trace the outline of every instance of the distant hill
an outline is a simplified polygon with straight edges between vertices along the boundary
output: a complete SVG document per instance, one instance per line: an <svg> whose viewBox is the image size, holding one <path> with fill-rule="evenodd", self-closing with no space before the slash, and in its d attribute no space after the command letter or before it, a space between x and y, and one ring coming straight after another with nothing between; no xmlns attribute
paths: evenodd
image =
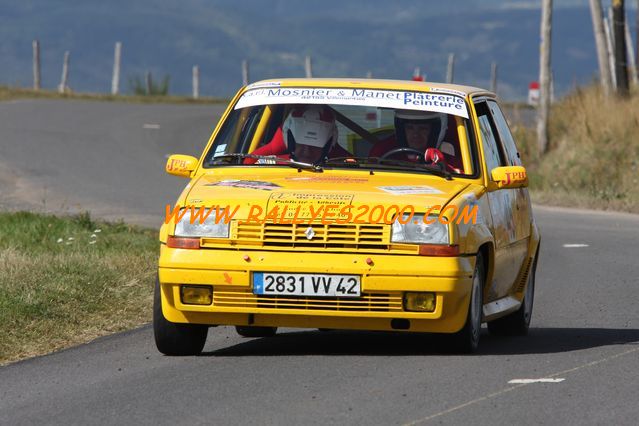
<svg viewBox="0 0 639 426"><path fill-rule="evenodd" d="M315 75L364 77L368 71L380 78L409 78L416 66L420 66L430 80L444 80L448 52L456 53L455 82L481 86L489 86L490 63L496 60L499 66L499 94L506 99L520 99L526 97L527 85L538 75L539 2L520 1L470 0L440 1L323 0L319 2L290 0L182 0L178 2L166 0L83 0L0 0L0 84L31 85L31 41L35 38L41 40L43 85L52 89L59 83L63 51L71 50L70 86L77 91L106 92L110 90L114 41L123 41L122 90L128 90L127 79L150 69L157 78L170 74L172 94L188 94L191 89L191 66L200 65L202 95L229 96L241 85L240 62L249 59L251 80L302 75L304 55L312 55ZM585 0L566 1L554 12L553 60L556 92L561 93L574 84L591 81L597 69L589 10ZM635 23L633 10L628 20Z"/></svg>

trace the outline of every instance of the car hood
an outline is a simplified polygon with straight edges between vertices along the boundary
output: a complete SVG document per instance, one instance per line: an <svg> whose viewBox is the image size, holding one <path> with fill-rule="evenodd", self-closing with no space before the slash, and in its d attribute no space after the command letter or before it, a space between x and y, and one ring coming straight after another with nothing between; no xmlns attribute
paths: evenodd
<svg viewBox="0 0 639 426"><path fill-rule="evenodd" d="M191 182L190 187L183 200L184 206L222 206L239 207L237 218L242 218L252 205L258 205L268 209L277 206L286 206L290 209L297 206L322 205L367 205L371 208L376 205L388 206L395 205L401 207L408 205L414 206L414 212L420 212L434 206L444 206L469 184L459 180L446 180L440 176L399 173L374 172L330 170L319 173L305 171L299 172L294 169L260 171L243 168L235 170L227 169L222 172L218 170L202 175Z"/></svg>

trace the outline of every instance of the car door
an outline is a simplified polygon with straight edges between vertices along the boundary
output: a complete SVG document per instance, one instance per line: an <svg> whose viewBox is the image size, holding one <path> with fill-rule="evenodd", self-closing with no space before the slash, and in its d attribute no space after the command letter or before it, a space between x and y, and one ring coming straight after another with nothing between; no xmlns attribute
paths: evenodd
<svg viewBox="0 0 639 426"><path fill-rule="evenodd" d="M515 214L517 210L517 197L515 189L497 189L487 193L492 220L492 229L495 246L495 260L493 277L487 288L485 301L489 302L504 297L508 295L516 279L524 259L527 246L518 240L517 229L517 218ZM509 160L502 144L489 107L487 102L483 100L475 103L476 110L487 173L490 181L491 172L493 168L509 165Z"/></svg>
<svg viewBox="0 0 639 426"><path fill-rule="evenodd" d="M488 100L488 104L496 126L498 134L503 146L508 164L512 166L521 166L522 162L506 119L496 101L492 100ZM513 213L515 217L515 224L516 240L519 241L525 240L526 246L530 236L532 211L529 193L527 188L519 188L514 190L516 207Z"/></svg>

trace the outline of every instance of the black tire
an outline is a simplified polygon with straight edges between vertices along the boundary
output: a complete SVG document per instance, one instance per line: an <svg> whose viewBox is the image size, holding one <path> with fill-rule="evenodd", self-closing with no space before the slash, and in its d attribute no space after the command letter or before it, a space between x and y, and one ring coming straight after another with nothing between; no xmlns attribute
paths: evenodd
<svg viewBox="0 0 639 426"><path fill-rule="evenodd" d="M277 331L277 327L272 327L250 326L236 326L235 328L237 333L244 337L248 337L252 338L257 337L270 337L275 336Z"/></svg>
<svg viewBox="0 0 639 426"><path fill-rule="evenodd" d="M472 353L478 348L481 332L481 328L483 308L483 294L485 279L484 263L482 254L478 252L471 289L471 296L469 304L466 322L463 328L456 333L450 336L450 347L454 352L467 354Z"/></svg>
<svg viewBox="0 0 639 426"><path fill-rule="evenodd" d="M201 353L206 341L208 330L208 325L172 323L165 318L162 312L159 279L155 284L153 314L153 325L155 341L157 349L163 354L171 356L181 356L196 355Z"/></svg>
<svg viewBox="0 0 639 426"><path fill-rule="evenodd" d="M534 298L535 276L536 264L534 264L529 276L529 280L526 287L524 298L520 307L517 311L492 321L488 322L488 329L490 334L498 336L522 336L527 335L532 315Z"/></svg>

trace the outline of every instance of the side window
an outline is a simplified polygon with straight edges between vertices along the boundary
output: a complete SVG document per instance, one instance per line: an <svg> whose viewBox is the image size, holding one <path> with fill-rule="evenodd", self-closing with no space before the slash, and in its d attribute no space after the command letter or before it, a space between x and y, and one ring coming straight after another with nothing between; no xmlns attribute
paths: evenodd
<svg viewBox="0 0 639 426"><path fill-rule="evenodd" d="M494 168L506 165L505 159L503 153L501 152L500 145L496 136L494 127L487 104L484 102L479 102L475 107L478 117L483 148L488 173L490 173Z"/></svg>
<svg viewBox="0 0 639 426"><path fill-rule="evenodd" d="M518 166L522 165L520 157L506 119L497 103L494 101L487 101L491 111L501 140L502 141L509 164L513 166Z"/></svg>
<svg viewBox="0 0 639 426"><path fill-rule="evenodd" d="M240 153L247 149L264 110L264 106L257 106L233 110L227 118L205 158L205 167L208 167L215 156L227 153Z"/></svg>

